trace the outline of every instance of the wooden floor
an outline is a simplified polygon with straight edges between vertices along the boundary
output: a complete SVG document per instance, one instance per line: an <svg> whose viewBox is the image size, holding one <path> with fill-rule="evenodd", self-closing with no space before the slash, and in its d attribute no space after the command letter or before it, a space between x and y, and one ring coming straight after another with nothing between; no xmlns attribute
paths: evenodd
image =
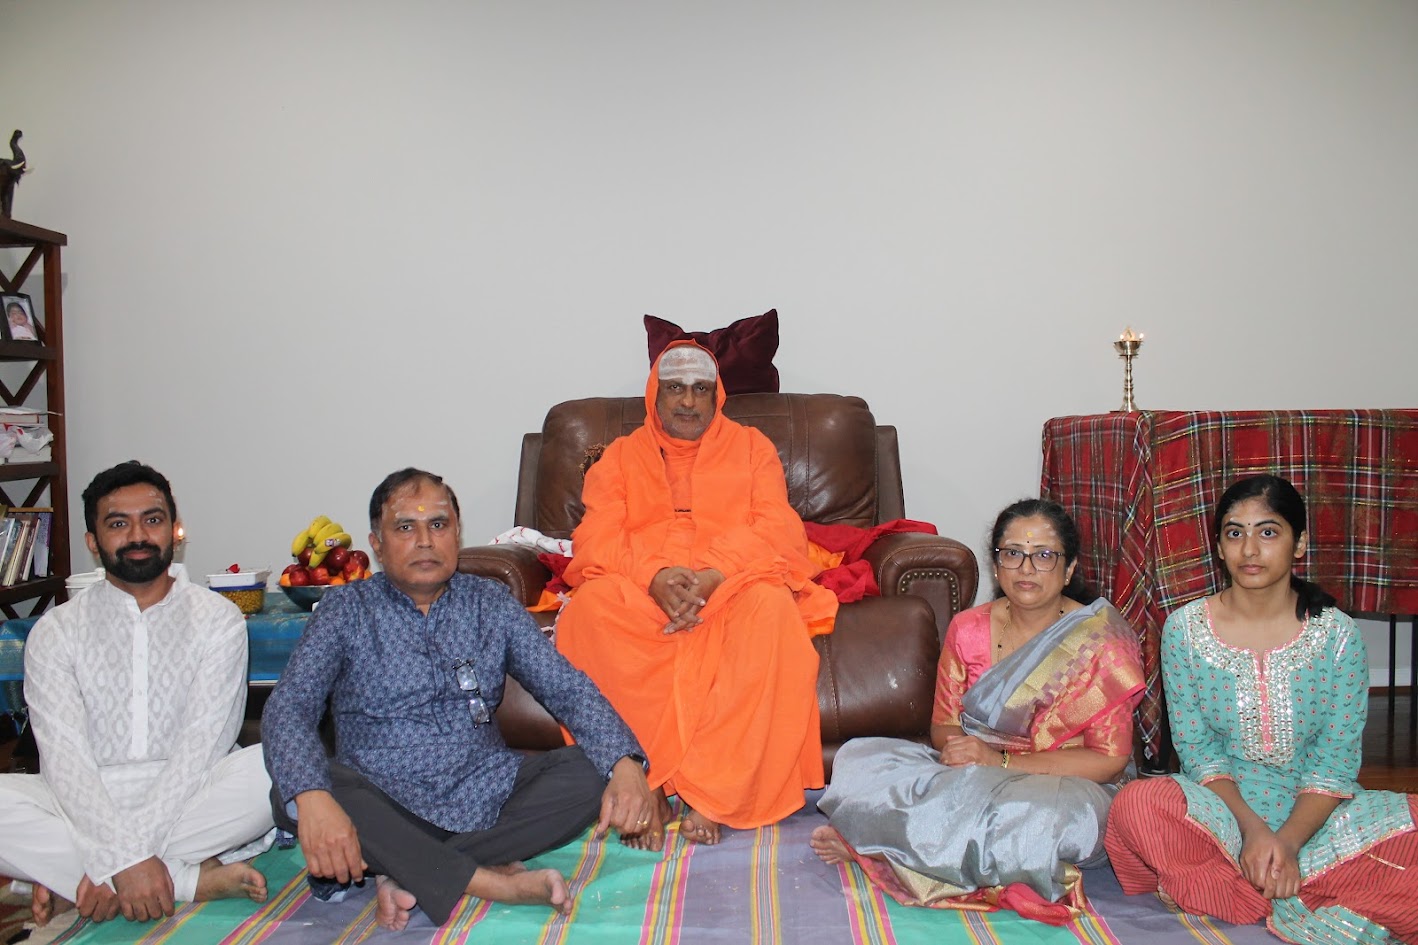
<svg viewBox="0 0 1418 945"><path fill-rule="evenodd" d="M1359 777L1360 783L1370 790L1389 790L1418 794L1418 703L1409 689L1400 688L1392 700L1385 694L1371 695L1368 718L1363 737L1363 764Z"/></svg>
<svg viewBox="0 0 1418 945"><path fill-rule="evenodd" d="M1418 704L1408 690L1401 688L1393 700L1381 692L1371 695L1369 713L1363 741L1364 763L1359 776L1362 786L1372 790L1389 790L1418 794ZM33 752L32 741L22 748L10 767L17 743L15 738L0 736L0 771L19 770L35 770L33 760L25 755Z"/></svg>

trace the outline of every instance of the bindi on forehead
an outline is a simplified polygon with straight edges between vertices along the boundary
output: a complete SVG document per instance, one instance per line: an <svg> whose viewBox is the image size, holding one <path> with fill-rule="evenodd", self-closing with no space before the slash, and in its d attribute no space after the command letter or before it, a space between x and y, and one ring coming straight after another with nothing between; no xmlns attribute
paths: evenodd
<svg viewBox="0 0 1418 945"><path fill-rule="evenodd" d="M424 498L420 500L409 500L405 502L391 503L391 510L396 517L403 518L412 517L416 514L437 515L449 515L451 511L451 504L446 501L438 501Z"/></svg>
<svg viewBox="0 0 1418 945"><path fill-rule="evenodd" d="M436 518L452 519L456 516L447 489L441 485L424 482L420 482L416 485L410 484L394 492L385 502L382 517L390 521L409 521Z"/></svg>
<svg viewBox="0 0 1418 945"><path fill-rule="evenodd" d="M1225 540L1234 540L1233 532L1239 532L1247 538L1253 537L1263 532L1272 532L1277 536L1289 536L1293 535L1288 523L1278 518L1272 517L1264 517L1248 521L1243 521L1233 518L1228 518L1222 526L1220 539Z"/></svg>
<svg viewBox="0 0 1418 945"><path fill-rule="evenodd" d="M1005 529L1002 544L1013 546L1055 547L1061 542L1056 530L1051 523L1028 519L1012 523Z"/></svg>

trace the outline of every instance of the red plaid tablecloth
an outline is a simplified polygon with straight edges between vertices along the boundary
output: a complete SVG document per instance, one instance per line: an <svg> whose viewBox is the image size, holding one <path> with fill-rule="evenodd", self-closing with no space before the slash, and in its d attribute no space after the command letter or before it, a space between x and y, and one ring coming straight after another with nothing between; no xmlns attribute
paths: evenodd
<svg viewBox="0 0 1418 945"><path fill-rule="evenodd" d="M1155 762L1163 749L1159 641L1162 622L1174 607L1219 589L1221 576L1213 561L1209 520L1217 499L1231 481L1264 471L1288 478L1306 496L1311 543L1298 572L1331 591L1350 612L1418 614L1418 410L1354 410L1350 411L1147 411L1051 419L1044 427L1041 494L1067 507L1081 530L1084 573L1142 635L1148 693L1139 712L1147 756Z"/></svg>

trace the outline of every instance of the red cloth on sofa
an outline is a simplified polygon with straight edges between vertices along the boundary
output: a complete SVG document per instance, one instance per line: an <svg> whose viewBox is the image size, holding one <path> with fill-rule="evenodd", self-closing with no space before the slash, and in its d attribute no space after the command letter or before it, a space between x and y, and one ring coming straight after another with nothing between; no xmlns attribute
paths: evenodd
<svg viewBox="0 0 1418 945"><path fill-rule="evenodd" d="M555 594L566 593L571 589L564 579L564 572L571 562L571 557L548 552L537 554L538 561L548 568L552 575L545 585L545 589Z"/></svg>
<svg viewBox="0 0 1418 945"><path fill-rule="evenodd" d="M862 528L846 525L824 525L808 522L804 523L808 540L830 551L843 553L843 559L839 566L821 572L813 581L834 591L842 603L853 602L868 597L880 596L880 590L870 564L861 558L879 537L888 534L909 532L935 535L939 533L933 524L913 520L897 519L869 528Z"/></svg>
<svg viewBox="0 0 1418 945"><path fill-rule="evenodd" d="M804 522L808 540L832 552L844 554L840 566L822 571L814 578L814 582L833 591L841 604L881 595L871 564L861 558L874 542L882 535L907 532L939 534L933 524L912 520L898 519L869 528L841 525L822 525ZM553 574L545 589L557 595L571 590L562 578L571 558L551 553L539 553L537 558Z"/></svg>

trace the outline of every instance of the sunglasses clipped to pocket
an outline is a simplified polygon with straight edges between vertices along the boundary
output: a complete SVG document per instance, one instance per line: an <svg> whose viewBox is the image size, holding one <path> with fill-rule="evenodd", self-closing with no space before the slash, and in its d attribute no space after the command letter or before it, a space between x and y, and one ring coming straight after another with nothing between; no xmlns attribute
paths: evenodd
<svg viewBox="0 0 1418 945"><path fill-rule="evenodd" d="M460 690L468 695L468 704L471 716L475 724L479 725L491 723L492 713L481 691L473 660L465 659L454 662L455 679Z"/></svg>

